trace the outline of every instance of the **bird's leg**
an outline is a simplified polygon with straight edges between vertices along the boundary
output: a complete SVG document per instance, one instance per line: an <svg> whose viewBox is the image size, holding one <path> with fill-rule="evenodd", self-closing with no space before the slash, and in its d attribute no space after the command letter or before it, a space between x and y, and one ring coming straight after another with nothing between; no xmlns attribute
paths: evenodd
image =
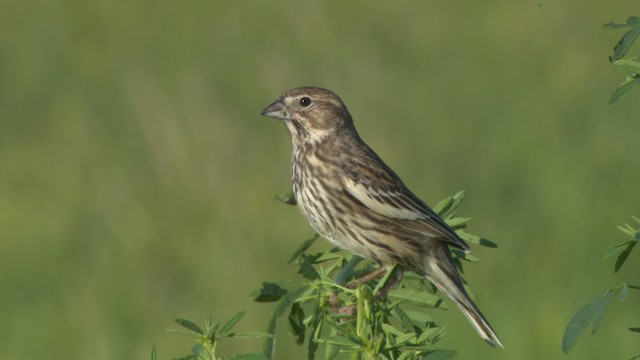
<svg viewBox="0 0 640 360"><path fill-rule="evenodd" d="M382 266L370 272L359 278L351 281L344 286L349 289L353 289L357 288L359 284L365 283L380 277L384 275L387 271L387 267ZM343 306L339 306L340 302L339 298L335 293L331 293L329 297L329 302L332 306L333 309L336 314L353 315L356 313L356 305Z"/></svg>
<svg viewBox="0 0 640 360"><path fill-rule="evenodd" d="M368 282L372 280L380 277L387 273L387 271L395 271L391 278L387 280L386 284L374 295L376 299L379 299L399 283L403 276L402 268L389 269L385 267L381 267L365 275L358 279L352 281L346 285L346 287L352 289L356 288L359 284ZM339 307L339 300L336 294L332 293L329 298L329 302L332 306L336 314L340 314L353 316L356 312L357 306L356 304Z"/></svg>
<svg viewBox="0 0 640 360"><path fill-rule="evenodd" d="M403 273L402 268L398 267L397 267L394 272L394 273L390 279L388 279L386 283L375 295L376 298L380 298L388 292L401 281L403 277ZM392 271L394 270L389 270Z"/></svg>
<svg viewBox="0 0 640 360"><path fill-rule="evenodd" d="M368 282L382 276L386 273L388 269L386 267L382 266L377 269L376 269L365 275L348 283L346 287L350 289L355 289L359 284Z"/></svg>

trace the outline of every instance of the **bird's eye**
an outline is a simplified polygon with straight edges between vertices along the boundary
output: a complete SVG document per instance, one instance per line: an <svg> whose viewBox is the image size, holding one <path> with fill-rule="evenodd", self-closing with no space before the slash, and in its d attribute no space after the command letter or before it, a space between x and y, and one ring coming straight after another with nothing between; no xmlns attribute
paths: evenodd
<svg viewBox="0 0 640 360"><path fill-rule="evenodd" d="M312 102L310 98L306 96L301 98L300 97L299 103L302 107L306 107L310 106Z"/></svg>

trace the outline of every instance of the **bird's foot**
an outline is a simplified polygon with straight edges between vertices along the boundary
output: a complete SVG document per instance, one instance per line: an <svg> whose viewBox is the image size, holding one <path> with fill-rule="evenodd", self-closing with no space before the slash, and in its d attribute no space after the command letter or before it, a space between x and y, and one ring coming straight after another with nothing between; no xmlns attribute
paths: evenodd
<svg viewBox="0 0 640 360"><path fill-rule="evenodd" d="M340 300L336 294L337 293L331 293L329 297L329 303L332 307L334 312L339 315L345 315L352 316L356 314L357 310L357 305L355 304L344 306L340 306ZM398 267L389 271L395 271L391 278L389 278L382 288L374 295L375 299L379 299L385 295L395 286L399 283L403 276L402 269ZM345 286L350 289L355 289L360 284L368 282L384 275L388 270L386 267L381 267L358 279L351 281Z"/></svg>
<svg viewBox="0 0 640 360"><path fill-rule="evenodd" d="M388 269L386 267L382 266L377 269L376 269L365 275L346 284L346 287L350 289L355 289L360 284L369 282L382 276L386 273Z"/></svg>

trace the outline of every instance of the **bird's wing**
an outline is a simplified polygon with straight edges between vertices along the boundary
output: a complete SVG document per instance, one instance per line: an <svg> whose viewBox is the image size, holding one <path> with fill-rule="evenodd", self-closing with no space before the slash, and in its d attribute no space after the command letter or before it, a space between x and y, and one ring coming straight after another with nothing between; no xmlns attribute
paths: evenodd
<svg viewBox="0 0 640 360"><path fill-rule="evenodd" d="M435 212L408 190L400 180L394 176L388 181L381 180L373 182L349 178L345 181L346 194L352 197L363 206L374 212L403 223L403 225L414 229L432 238L445 241L455 247L468 251L469 247Z"/></svg>

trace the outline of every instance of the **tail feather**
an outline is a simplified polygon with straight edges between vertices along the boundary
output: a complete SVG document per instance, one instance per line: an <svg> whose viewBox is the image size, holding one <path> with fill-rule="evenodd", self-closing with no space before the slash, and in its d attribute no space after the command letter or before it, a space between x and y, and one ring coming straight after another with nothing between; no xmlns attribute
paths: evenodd
<svg viewBox="0 0 640 360"><path fill-rule="evenodd" d="M423 269L425 275L433 284L456 304L467 318L480 336L490 345L494 347L498 346L504 349L504 346L498 336L482 313L469 297L455 268L448 252L448 249L444 249L447 253L442 256L431 257L425 265Z"/></svg>
<svg viewBox="0 0 640 360"><path fill-rule="evenodd" d="M471 324L480 336L490 345L494 347L498 346L504 349L504 346L496 333L481 312L474 303L470 302L469 304L463 304L456 301L456 303L467 318Z"/></svg>

